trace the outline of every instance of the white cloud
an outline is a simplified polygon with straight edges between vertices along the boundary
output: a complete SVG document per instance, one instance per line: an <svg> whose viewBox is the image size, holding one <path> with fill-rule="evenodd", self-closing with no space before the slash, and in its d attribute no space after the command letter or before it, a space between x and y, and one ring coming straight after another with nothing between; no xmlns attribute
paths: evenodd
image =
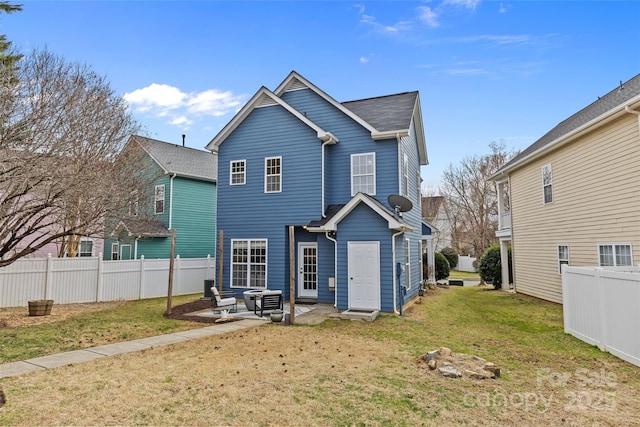
<svg viewBox="0 0 640 427"><path fill-rule="evenodd" d="M430 27L435 28L439 26L438 18L438 14L428 6L419 6L418 9L419 13L418 17L421 21L425 23Z"/></svg>
<svg viewBox="0 0 640 427"><path fill-rule="evenodd" d="M359 59L359 60L361 64L365 64L369 62L370 60L370 59L364 56L361 56Z"/></svg>
<svg viewBox="0 0 640 427"><path fill-rule="evenodd" d="M478 5L479 5L481 1L479 0L446 0L441 4L446 5L451 5L463 7L468 9L475 10Z"/></svg>
<svg viewBox="0 0 640 427"><path fill-rule="evenodd" d="M504 3L500 3L499 9L499 13L506 13L508 9L508 6L504 5Z"/></svg>
<svg viewBox="0 0 640 427"><path fill-rule="evenodd" d="M360 16L360 22L369 25L377 32L381 34L388 35L393 35L410 30L412 26L410 21L400 21L393 25L387 25L379 23L375 17L371 15L365 14L365 9L363 5L357 5L359 10L358 12Z"/></svg>
<svg viewBox="0 0 640 427"><path fill-rule="evenodd" d="M236 95L231 91L221 91L217 89L210 89L200 92L194 92L186 93L178 88L164 84L151 83L152 85L123 94L123 97L135 111L152 117L165 119L168 124L187 128L200 119L207 116L220 117L230 113L234 113L246 99L246 95Z"/></svg>

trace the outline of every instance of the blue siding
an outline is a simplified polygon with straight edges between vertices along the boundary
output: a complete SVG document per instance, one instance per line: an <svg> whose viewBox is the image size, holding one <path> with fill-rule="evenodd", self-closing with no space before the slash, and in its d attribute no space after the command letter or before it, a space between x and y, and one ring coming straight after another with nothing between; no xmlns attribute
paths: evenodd
<svg viewBox="0 0 640 427"><path fill-rule="evenodd" d="M348 255L347 242L352 241L380 241L380 288L381 311L388 312L393 312L393 278L392 274L393 268L392 245L391 241L392 231L388 227L388 222L382 218L367 206L361 203L343 220L339 223L337 232L338 238L338 282L337 286L338 298L338 309L348 309Z"/></svg>
<svg viewBox="0 0 640 427"><path fill-rule="evenodd" d="M280 106L271 106L254 109L220 147L218 161L219 170L218 191L218 230L224 231L224 264L223 287L230 288L230 265L231 239L268 239L267 288L284 290L287 298L289 289L288 238L287 225L306 225L311 219L321 218L321 143L315 132ZM282 155L282 192L264 194L264 158ZM231 160L246 160L246 184L230 186L229 181L229 168ZM238 288L238 295L243 290Z"/></svg>

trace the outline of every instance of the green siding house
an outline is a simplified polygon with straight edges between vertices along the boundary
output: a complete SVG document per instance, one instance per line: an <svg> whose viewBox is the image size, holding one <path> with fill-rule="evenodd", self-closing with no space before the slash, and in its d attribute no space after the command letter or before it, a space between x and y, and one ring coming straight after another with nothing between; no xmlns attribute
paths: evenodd
<svg viewBox="0 0 640 427"><path fill-rule="evenodd" d="M130 138L125 149L142 149L144 154L141 160L142 166L150 175L156 177L149 192L152 199L148 204L150 212L138 213L137 206L131 209L128 215L117 220L105 236L104 260L129 259L148 259L169 258L170 254L172 229L176 230L175 254L183 258L205 258L209 255L215 257L216 239L216 198L217 158L213 153L135 135Z"/></svg>

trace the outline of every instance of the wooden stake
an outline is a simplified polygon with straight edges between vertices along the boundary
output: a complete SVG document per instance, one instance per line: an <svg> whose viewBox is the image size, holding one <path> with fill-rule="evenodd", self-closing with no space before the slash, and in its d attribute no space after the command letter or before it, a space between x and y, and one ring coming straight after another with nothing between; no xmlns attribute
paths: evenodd
<svg viewBox="0 0 640 427"><path fill-rule="evenodd" d="M173 282L174 260L175 248L176 234L176 230L172 228L172 236L170 254L169 267L168 290L167 307L166 314L170 316L172 309L172 304Z"/></svg>
<svg viewBox="0 0 640 427"><path fill-rule="evenodd" d="M295 322L295 239L294 226L289 226L289 253L290 263L289 261L290 279L290 323L292 326Z"/></svg>
<svg viewBox="0 0 640 427"><path fill-rule="evenodd" d="M224 234L223 230L220 230L219 237L218 246L219 250L218 257L219 261L218 262L218 289L220 293L222 293L222 289L223 267L223 252L224 242L223 238Z"/></svg>

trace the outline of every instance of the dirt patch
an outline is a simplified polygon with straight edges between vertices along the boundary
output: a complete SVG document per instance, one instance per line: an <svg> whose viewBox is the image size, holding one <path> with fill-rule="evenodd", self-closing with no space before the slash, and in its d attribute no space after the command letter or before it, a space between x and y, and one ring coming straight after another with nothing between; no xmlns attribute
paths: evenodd
<svg viewBox="0 0 640 427"><path fill-rule="evenodd" d="M125 301L117 301L115 302L87 303L61 304L54 304L50 315L44 316L29 316L29 311L28 307L13 307L0 309L0 328L17 328L33 326L61 321L80 316L88 313L110 309L129 303Z"/></svg>

